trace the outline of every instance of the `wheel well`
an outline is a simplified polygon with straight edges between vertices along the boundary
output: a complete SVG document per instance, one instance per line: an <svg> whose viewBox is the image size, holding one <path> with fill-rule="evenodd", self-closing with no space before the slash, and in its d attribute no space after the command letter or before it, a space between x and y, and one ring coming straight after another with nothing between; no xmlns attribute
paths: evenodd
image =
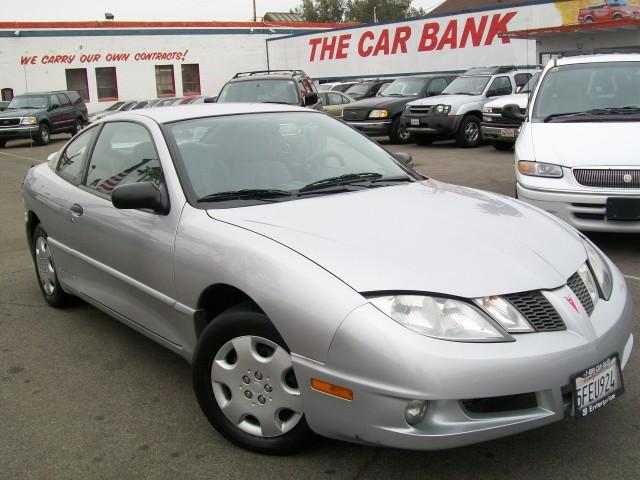
<svg viewBox="0 0 640 480"><path fill-rule="evenodd" d="M216 284L208 287L201 293L198 302L198 311L204 312L204 315L196 315L194 319L196 334L198 338L206 326L217 316L230 308L243 303L250 303L254 305L259 309L259 307L251 297L242 291L232 286L225 284Z"/></svg>
<svg viewBox="0 0 640 480"><path fill-rule="evenodd" d="M480 121L482 118L482 113L478 111L469 111L471 112L467 112L464 116L474 116L478 118Z"/></svg>
<svg viewBox="0 0 640 480"><path fill-rule="evenodd" d="M27 214L27 233L29 241L33 240L33 234L38 224L40 224L40 220L39 219L35 213L31 211L30 210Z"/></svg>
<svg viewBox="0 0 640 480"><path fill-rule="evenodd" d="M51 129L51 126L48 120L46 119L44 119L39 122L40 124L44 124L47 125L48 128Z"/></svg>

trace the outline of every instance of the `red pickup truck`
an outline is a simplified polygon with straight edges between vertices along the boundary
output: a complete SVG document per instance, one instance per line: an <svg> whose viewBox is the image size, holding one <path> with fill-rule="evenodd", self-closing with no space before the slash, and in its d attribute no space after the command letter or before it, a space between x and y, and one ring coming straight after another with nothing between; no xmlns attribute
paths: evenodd
<svg viewBox="0 0 640 480"><path fill-rule="evenodd" d="M579 10L577 19L579 23L587 23L617 20L628 18L640 18L640 5L627 5L626 2L615 2L616 4L612 2L598 5L593 5Z"/></svg>

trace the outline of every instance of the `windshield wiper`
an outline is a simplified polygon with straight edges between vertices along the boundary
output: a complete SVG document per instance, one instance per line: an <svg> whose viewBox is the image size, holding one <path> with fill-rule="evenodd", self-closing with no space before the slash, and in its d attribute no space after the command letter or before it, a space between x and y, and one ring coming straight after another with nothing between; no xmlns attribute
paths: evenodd
<svg viewBox="0 0 640 480"><path fill-rule="evenodd" d="M323 188L329 186L342 185L356 182L377 180L383 177L381 174L372 172L364 172L362 173L351 173L319 180L311 183L301 188L298 192L305 192Z"/></svg>
<svg viewBox="0 0 640 480"><path fill-rule="evenodd" d="M415 180L408 176L396 176L394 177L384 177L370 181L373 183L391 183L408 182L412 182Z"/></svg>
<svg viewBox="0 0 640 480"><path fill-rule="evenodd" d="M254 200L252 199L263 200L288 196L292 196L294 193L283 190L271 189L242 189L244 190L218 192L198 198L197 203L208 202L215 202L239 199L246 200Z"/></svg>
<svg viewBox="0 0 640 480"><path fill-rule="evenodd" d="M578 112L555 113L547 116L542 120L545 123L557 118L574 117L596 116L617 115L632 114L640 112L640 107L630 106L626 107L618 107L594 109Z"/></svg>

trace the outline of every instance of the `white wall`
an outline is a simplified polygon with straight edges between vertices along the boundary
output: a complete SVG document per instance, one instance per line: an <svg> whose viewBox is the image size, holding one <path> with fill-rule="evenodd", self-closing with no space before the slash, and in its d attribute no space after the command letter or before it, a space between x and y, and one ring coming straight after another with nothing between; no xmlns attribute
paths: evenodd
<svg viewBox="0 0 640 480"><path fill-rule="evenodd" d="M267 69L266 60L265 38L269 35L248 33L244 34L174 35L170 36L146 35L55 37L26 37L0 38L0 88L12 87L15 94L31 91L66 89L65 68L87 68L90 101L87 105L90 111L101 110L112 102L97 102L95 67L116 66L119 99L139 99L156 98L155 65L173 64L177 97L182 95L181 63L199 64L202 94L215 95L228 79L238 71ZM164 60L134 61L134 55L138 52L186 52L185 60ZM47 58L56 55L75 56L70 63L46 64ZM116 54L130 53L129 60L107 61L106 56L111 53ZM100 61L82 62L81 55L101 55ZM21 57L37 56L34 64L21 65Z"/></svg>

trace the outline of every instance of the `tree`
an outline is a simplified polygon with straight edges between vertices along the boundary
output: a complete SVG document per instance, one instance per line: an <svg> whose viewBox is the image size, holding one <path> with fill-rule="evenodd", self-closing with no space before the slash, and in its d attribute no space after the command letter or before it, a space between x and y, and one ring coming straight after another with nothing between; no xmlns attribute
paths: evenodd
<svg viewBox="0 0 640 480"><path fill-rule="evenodd" d="M346 0L302 0L302 3L295 9L295 13L300 14L306 22L323 23L339 23L344 21L345 9Z"/></svg>
<svg viewBox="0 0 640 480"><path fill-rule="evenodd" d="M409 17L425 15L423 8L415 8L411 7L411 0L348 0L345 15L345 20L351 22L370 23L374 23L374 8L375 10L375 18L378 22L396 20Z"/></svg>

